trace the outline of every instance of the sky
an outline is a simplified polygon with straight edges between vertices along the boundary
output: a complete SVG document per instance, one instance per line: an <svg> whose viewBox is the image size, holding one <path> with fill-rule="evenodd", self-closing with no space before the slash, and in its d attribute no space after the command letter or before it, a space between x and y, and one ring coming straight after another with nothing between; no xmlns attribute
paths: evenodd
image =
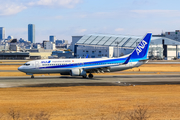
<svg viewBox="0 0 180 120"><path fill-rule="evenodd" d="M17 39L21 38L28 39L28 24L35 24L35 42L41 42L44 40L49 40L49 36L52 35L56 36L56 38L61 40L63 39L67 40L71 42L73 36L80 36L88 34L100 33L107 34L139 35L143 36L147 32L151 32L154 34L161 34L163 30L163 32L171 31L180 30L180 0L0 0L0 27L5 27L5 36L7 37L10 35Z"/></svg>

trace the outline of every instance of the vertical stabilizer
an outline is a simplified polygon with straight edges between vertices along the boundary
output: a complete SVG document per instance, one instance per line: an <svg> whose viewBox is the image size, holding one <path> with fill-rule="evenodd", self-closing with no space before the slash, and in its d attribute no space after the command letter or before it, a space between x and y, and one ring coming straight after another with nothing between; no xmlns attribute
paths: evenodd
<svg viewBox="0 0 180 120"><path fill-rule="evenodd" d="M152 33L147 33L146 35L136 48L134 50L131 55L131 59L141 59L139 60L147 59L148 55L147 57L148 53L149 47L151 39Z"/></svg>

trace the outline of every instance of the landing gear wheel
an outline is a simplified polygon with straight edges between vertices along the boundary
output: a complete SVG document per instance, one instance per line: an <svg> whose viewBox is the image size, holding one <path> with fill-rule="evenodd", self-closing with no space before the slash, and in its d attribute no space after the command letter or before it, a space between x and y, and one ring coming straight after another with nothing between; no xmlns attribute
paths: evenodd
<svg viewBox="0 0 180 120"><path fill-rule="evenodd" d="M91 80L93 78L93 74L89 74L88 76Z"/></svg>
<svg viewBox="0 0 180 120"><path fill-rule="evenodd" d="M81 77L83 78L87 78L87 75L83 76Z"/></svg>
<svg viewBox="0 0 180 120"><path fill-rule="evenodd" d="M32 78L34 78L33 74L31 77Z"/></svg>

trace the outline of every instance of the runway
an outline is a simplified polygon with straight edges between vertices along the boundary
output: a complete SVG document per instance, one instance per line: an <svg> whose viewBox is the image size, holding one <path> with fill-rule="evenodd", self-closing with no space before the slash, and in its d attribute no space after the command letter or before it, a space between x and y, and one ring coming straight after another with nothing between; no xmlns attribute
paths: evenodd
<svg viewBox="0 0 180 120"><path fill-rule="evenodd" d="M111 76L96 76L92 79L86 79L79 77L62 76L58 77L59 76L48 77L44 76L40 77L36 77L33 79L30 78L30 76L24 77L0 77L0 88L17 87L59 87L78 86L127 86L146 85L154 85L173 84L180 84L180 75L127 75L115 75Z"/></svg>

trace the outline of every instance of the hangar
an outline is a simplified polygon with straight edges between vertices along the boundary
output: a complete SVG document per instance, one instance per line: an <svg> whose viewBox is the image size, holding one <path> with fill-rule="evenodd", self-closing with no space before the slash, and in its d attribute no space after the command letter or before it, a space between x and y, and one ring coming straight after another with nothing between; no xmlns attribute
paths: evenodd
<svg viewBox="0 0 180 120"><path fill-rule="evenodd" d="M131 53L132 51L137 45L142 40L143 36L122 35L99 34L87 34L89 35L85 35L78 40L75 45L74 49L74 53L75 57L79 58L83 58L87 56L87 55L91 58L96 58L107 57L111 58L114 57L118 57L127 54ZM168 60L178 58L180 57L180 42L164 37L152 37L151 44L150 43L149 57L152 59L166 59Z"/></svg>

